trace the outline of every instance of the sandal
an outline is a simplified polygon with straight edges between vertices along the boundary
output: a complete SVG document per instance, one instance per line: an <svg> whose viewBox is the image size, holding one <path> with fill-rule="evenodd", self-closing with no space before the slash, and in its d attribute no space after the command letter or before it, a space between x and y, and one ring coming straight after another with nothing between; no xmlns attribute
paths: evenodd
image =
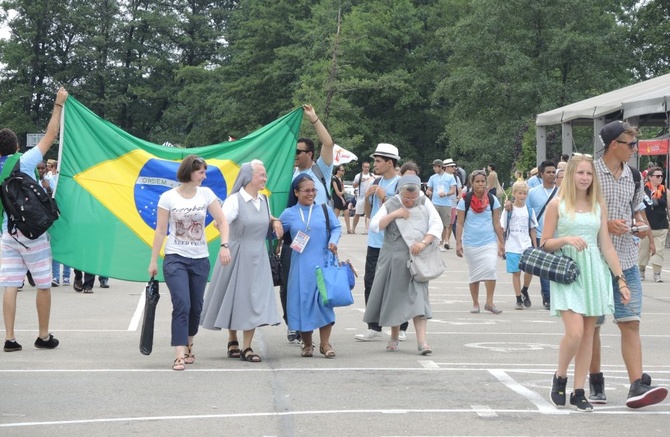
<svg viewBox="0 0 670 437"><path fill-rule="evenodd" d="M389 352L395 352L399 350L399 340L397 339L392 339L387 343L386 350Z"/></svg>
<svg viewBox="0 0 670 437"><path fill-rule="evenodd" d="M229 341L227 345L227 354L228 358L241 358L241 352L239 348L239 343L236 341ZM230 348L233 347L232 349Z"/></svg>
<svg viewBox="0 0 670 437"><path fill-rule="evenodd" d="M83 290L83 284L81 280L74 279L73 288L74 288L76 292L82 292Z"/></svg>
<svg viewBox="0 0 670 437"><path fill-rule="evenodd" d="M349 231L348 229L347 234L355 234L355 232L350 230Z"/></svg>
<svg viewBox="0 0 670 437"><path fill-rule="evenodd" d="M175 359L173 364L172 369L176 371L181 371L185 370L185 365L184 358L180 357Z"/></svg>
<svg viewBox="0 0 670 437"><path fill-rule="evenodd" d="M87 288L83 289L83 293L86 294L93 294L93 290L91 289L85 289Z"/></svg>
<svg viewBox="0 0 670 437"><path fill-rule="evenodd" d="M304 357L313 357L314 345L312 344L310 345L306 345L302 347L301 352L301 356Z"/></svg>
<svg viewBox="0 0 670 437"><path fill-rule="evenodd" d="M427 355L431 353L432 353L432 349L428 344L418 345L418 351L420 355Z"/></svg>
<svg viewBox="0 0 670 437"><path fill-rule="evenodd" d="M324 349L324 345L320 346L320 353L324 355L326 359L327 358L333 358L337 355L336 354L334 350L330 344L326 344L327 348L328 349Z"/></svg>
<svg viewBox="0 0 670 437"><path fill-rule="evenodd" d="M188 345L188 352L185 354L184 359L184 363L187 364L193 364L195 361L195 356L196 355L192 354L192 350L193 344L189 344L191 345Z"/></svg>
<svg viewBox="0 0 670 437"><path fill-rule="evenodd" d="M469 311L474 314L479 313L480 313L480 309L479 305L474 305L472 309Z"/></svg>
<svg viewBox="0 0 670 437"><path fill-rule="evenodd" d="M256 363L262 361L260 356L256 354L253 352L252 348L249 347L244 350L241 354L240 359L243 361L252 362Z"/></svg>
<svg viewBox="0 0 670 437"><path fill-rule="evenodd" d="M502 310L499 309L494 305L485 304L485 310L490 312L494 314L498 314L502 313Z"/></svg>

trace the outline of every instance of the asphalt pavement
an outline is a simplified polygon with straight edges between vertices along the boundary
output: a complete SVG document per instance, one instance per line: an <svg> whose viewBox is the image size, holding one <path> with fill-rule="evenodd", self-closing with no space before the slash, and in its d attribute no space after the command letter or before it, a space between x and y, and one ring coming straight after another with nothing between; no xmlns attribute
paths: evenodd
<svg viewBox="0 0 670 437"><path fill-rule="evenodd" d="M428 341L435 352L427 356L418 356L412 324L399 352L387 353L388 328L381 341L357 342L353 336L364 331L363 276L367 236L344 234L340 244L340 258L350 258L359 273L352 307L336 309L337 319L331 340L338 357L328 360L316 352L313 358L301 358L299 346L286 343L286 326L258 328L253 346L263 359L260 364L226 358L226 333L201 329L195 343L196 362L181 373L170 369L175 354L170 346L170 298L163 283L157 311L153 353L147 357L139 353L143 284L111 279L109 289L96 288L90 296L62 286L52 290L51 330L61 343L56 350L38 350L32 345L37 335L34 288L28 286L19 294L16 327L17 340L24 346L22 352L0 353L0 436L125 436L129 435L194 436L299 436L578 435L669 435L670 401L636 411L624 407L629 384L620 352L620 336L610 317L602 332L604 369L608 402L591 413L555 408L548 399L551 377L556 368L558 345L563 331L562 322L542 308L537 278L531 286L532 308L515 311L511 276L504 271L504 262L499 260L495 304L505 312L497 316L486 312L472 315L465 260L456 257L454 249L442 253L449 270L439 279L429 283L434 318L428 322ZM657 385L670 386L670 292L670 262L667 256L663 273L666 283L644 282L644 313L641 327L645 369Z"/></svg>

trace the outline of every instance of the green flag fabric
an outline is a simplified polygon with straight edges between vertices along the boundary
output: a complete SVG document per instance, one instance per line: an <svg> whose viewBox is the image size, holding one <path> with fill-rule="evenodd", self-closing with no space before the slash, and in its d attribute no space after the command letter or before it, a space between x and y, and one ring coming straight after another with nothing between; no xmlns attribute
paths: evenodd
<svg viewBox="0 0 670 437"><path fill-rule="evenodd" d="M161 146L136 138L114 125L98 117L70 95L65 105L61 131L60 170L55 197L61 211L61 216L50 229L53 257L57 261L86 272L130 281L147 281L149 264L156 223L156 209L160 194L178 185L176 172L181 160L191 153L206 159L208 166L203 186L210 187L221 200L225 199L232 188L241 164L257 158L264 162L268 176L265 193L269 196L272 212L277 217L286 206L292 177L296 143L304 111L299 108L241 139L213 145L187 149ZM219 235L209 214L204 231L208 242L211 262L216 262L219 250ZM159 273L162 277L162 257L159 257Z"/></svg>

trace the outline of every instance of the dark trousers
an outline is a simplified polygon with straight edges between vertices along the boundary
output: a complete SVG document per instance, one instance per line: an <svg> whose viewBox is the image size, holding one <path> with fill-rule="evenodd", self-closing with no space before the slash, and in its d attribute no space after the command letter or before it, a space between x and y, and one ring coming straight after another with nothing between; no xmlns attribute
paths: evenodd
<svg viewBox="0 0 670 437"><path fill-rule="evenodd" d="M210 263L208 258L193 259L174 254L169 254L164 257L163 268L164 278L170 292L173 307L171 331L172 335L171 346L188 346L188 336L197 335L203 304L204 294L210 269Z"/></svg>
<svg viewBox="0 0 670 437"><path fill-rule="evenodd" d="M83 276L83 288L86 289L92 289L94 285L95 277L95 275L88 273L80 271L81 270L74 269L74 277L75 281L81 281L82 279L82 274Z"/></svg>
<svg viewBox="0 0 670 437"><path fill-rule="evenodd" d="M546 302L550 302L550 282L548 279L540 277L541 293L543 301L543 303ZM537 238L537 247L540 247L540 242L541 238Z"/></svg>
<svg viewBox="0 0 670 437"><path fill-rule="evenodd" d="M280 258L281 265L282 269L282 282L280 286L280 299L282 307L283 313L283 318L286 324L287 322L287 285L291 261L292 250L289 243L283 242Z"/></svg>
<svg viewBox="0 0 670 437"><path fill-rule="evenodd" d="M364 285L365 289L364 294L366 306L369 299L370 294L375 275L377 263L379 257L380 249L368 246L367 249L364 280ZM376 323L368 323L368 328L381 333L381 327ZM400 330L406 331L408 327L408 322L404 322L400 327Z"/></svg>

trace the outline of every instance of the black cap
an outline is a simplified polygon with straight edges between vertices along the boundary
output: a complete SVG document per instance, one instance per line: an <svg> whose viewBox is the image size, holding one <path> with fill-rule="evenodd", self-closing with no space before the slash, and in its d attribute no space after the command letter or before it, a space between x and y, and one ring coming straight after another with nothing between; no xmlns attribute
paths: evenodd
<svg viewBox="0 0 670 437"><path fill-rule="evenodd" d="M625 132L628 127L628 124L622 121L618 120L607 124L600 130L599 135L604 147L608 147L610 143L618 138L621 134Z"/></svg>

